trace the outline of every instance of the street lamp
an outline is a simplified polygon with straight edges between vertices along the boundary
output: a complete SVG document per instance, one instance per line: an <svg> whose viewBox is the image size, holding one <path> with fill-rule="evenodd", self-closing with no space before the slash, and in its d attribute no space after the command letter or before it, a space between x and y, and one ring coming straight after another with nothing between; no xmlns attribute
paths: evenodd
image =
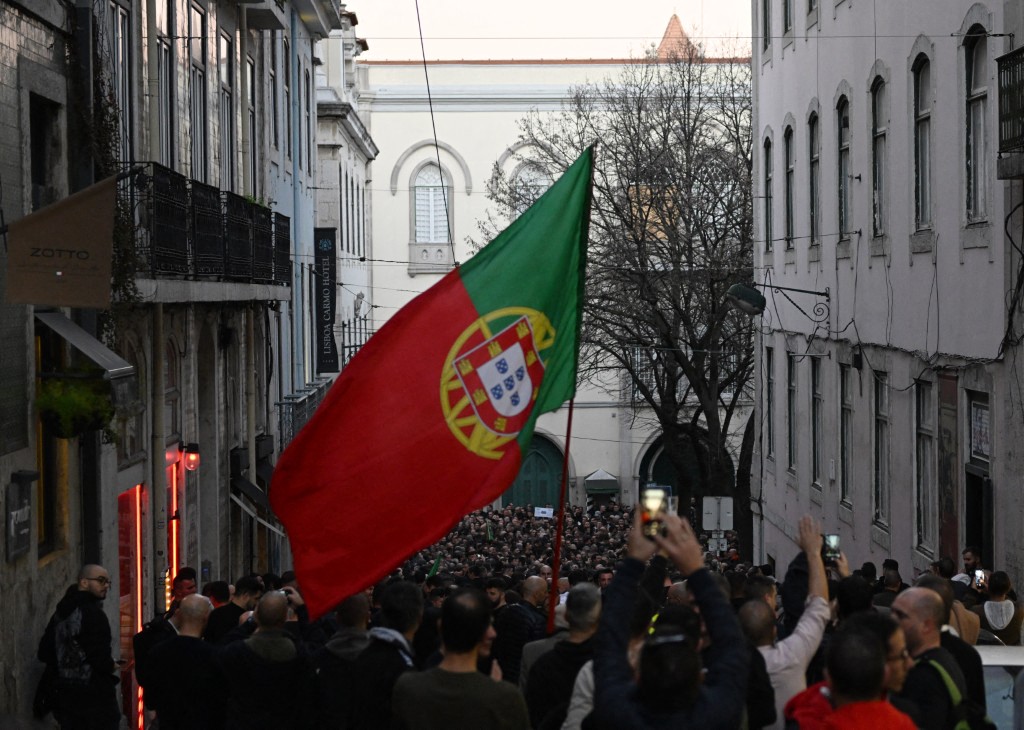
<svg viewBox="0 0 1024 730"><path fill-rule="evenodd" d="M755 286L765 289L782 292L784 297L809 319L814 322L819 323L826 321L830 313L830 290L819 291L764 284L757 285L737 283L731 286L727 292L725 297L728 304L745 313L752 316L760 316L768 305L765 297ZM792 292L802 294L809 294L825 299L815 303L810 315L785 292Z"/></svg>

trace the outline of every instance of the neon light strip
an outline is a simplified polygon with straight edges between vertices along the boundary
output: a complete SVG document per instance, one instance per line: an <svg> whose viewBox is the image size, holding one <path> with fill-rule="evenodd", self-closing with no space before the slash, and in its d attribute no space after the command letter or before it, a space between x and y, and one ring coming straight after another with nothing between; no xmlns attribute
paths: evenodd
<svg viewBox="0 0 1024 730"><path fill-rule="evenodd" d="M142 518L141 514L142 484L135 486L135 587L135 620L136 632L141 631L143 606L142 593L143 589L142 566ZM145 730L145 714L143 692L142 687L137 685L136 691L137 695L136 706L137 719L136 724L137 730Z"/></svg>
<svg viewBox="0 0 1024 730"><path fill-rule="evenodd" d="M170 575L171 581L177 575L178 566L179 532L180 518L175 518L178 514L178 464L172 464L171 470L172 493L170 523L171 521L171 556Z"/></svg>

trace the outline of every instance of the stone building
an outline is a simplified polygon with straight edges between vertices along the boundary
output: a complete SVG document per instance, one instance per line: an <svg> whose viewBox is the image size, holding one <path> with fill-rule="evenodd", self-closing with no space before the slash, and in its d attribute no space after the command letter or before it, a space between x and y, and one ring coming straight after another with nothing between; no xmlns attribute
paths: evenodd
<svg viewBox="0 0 1024 730"><path fill-rule="evenodd" d="M851 565L896 557L907 580L943 555L958 560L965 545L981 546L987 566L1008 569L1015 580L1024 579L1024 537L1015 516L1021 510L1019 441L1022 431L1019 347L1021 183L1004 170L1008 124L1015 124L1019 166L1021 86L1002 70L1023 29L1019 2L912 2L861 4L837 0L756 0L753 5L754 51L756 279L768 300L762 321L758 378L758 445L753 462L764 559L788 561L793 552L798 517L807 511L824 519L826 532L838 532Z"/></svg>
<svg viewBox="0 0 1024 730"><path fill-rule="evenodd" d="M114 232L106 245L114 261L111 309L69 305L56 286L41 287L11 304L9 286L18 279L5 245L0 366L0 468L5 476L3 589L0 598L0 726L27 719L40 664L35 659L36 643L54 606L83 562L100 562L110 569L114 582L105 605L117 637L114 655L127 660L121 678L123 708L131 728L144 724L133 677L130 635L165 606L172 577L185 565L197 569L199 582L289 568L287 540L268 506L267 491L277 453L311 413L327 385L315 375L313 357L313 293L297 262L312 259L317 179L314 43L343 26L340 0L268 0L240 3L217 0L2 0L0 7L0 190L13 250L17 224L48 219L44 208L112 174L119 174ZM104 434L101 421L63 429L43 394L82 375L118 406ZM98 220L83 214L61 245L84 239ZM47 271L59 282L64 273L56 260Z"/></svg>

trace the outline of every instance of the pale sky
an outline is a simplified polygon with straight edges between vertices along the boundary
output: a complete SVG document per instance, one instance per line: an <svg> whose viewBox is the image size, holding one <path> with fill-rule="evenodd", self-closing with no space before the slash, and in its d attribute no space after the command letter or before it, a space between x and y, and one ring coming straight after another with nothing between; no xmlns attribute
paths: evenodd
<svg viewBox="0 0 1024 730"><path fill-rule="evenodd" d="M419 0L426 56L430 60L487 59L558 59L627 58L641 55L646 47L659 42L673 13L679 16L683 29L695 41L702 39L711 55L725 43L732 47L739 36L749 49L751 0L532 0ZM345 7L358 15L357 35L367 40L370 48L360 58L368 61L421 59L415 0L348 0Z"/></svg>

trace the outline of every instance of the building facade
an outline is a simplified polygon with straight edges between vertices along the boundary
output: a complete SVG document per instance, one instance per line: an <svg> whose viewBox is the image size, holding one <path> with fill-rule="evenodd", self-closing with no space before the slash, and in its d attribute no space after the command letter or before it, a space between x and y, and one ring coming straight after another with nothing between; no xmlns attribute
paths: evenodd
<svg viewBox="0 0 1024 730"><path fill-rule="evenodd" d="M822 518L826 532L839 533L850 564L896 558L907 581L943 555L958 559L967 544L982 547L987 566L1007 569L1015 581L1024 576L1022 535L1013 515L1020 511L1018 439L1022 428L1015 317L1019 306L1020 182L997 176L1000 84L997 59L1011 50L1021 31L1020 3L922 2L867 4L846 0L758 0L754 1L755 275L768 301L761 328L757 382L758 436L753 462L759 544L765 561L788 561L794 552L798 517L807 512Z"/></svg>
<svg viewBox="0 0 1024 730"><path fill-rule="evenodd" d="M0 358L3 405L0 465L11 478L4 488L6 557L0 568L6 586L0 599L0 726L25 721L41 666L35 659L36 645L51 611L84 562L98 562L109 568L114 580L105 606L116 635L114 655L127 661L121 676L123 707L130 728L145 724L132 671L131 637L147 619L164 610L173 576L185 565L197 569L199 583L290 567L287 539L269 508L267 494L276 455L311 414L328 384L315 376L312 343L314 291L298 262L312 259L317 180L315 42L344 26L339 0L294 0L239 3L212 0L4 0L0 5L3 116L0 137L4 217L9 224L62 200L109 175L118 174L113 252L112 307L106 311L64 305L59 295L41 289L27 305L4 302L0 309L7 344ZM113 418L69 431L58 427L41 395L80 370L93 374L117 407Z"/></svg>
<svg viewBox="0 0 1024 730"><path fill-rule="evenodd" d="M372 279L369 294L373 327L378 328L407 301L473 254L483 235L480 223L495 213L487 195L487 184L496 169L536 198L550 183L522 158L518 122L534 109L542 114L561 114L571 98L572 86L618 78L629 59L548 61L428 61L430 101L424 79L424 61L360 61L366 80L360 106L380 153L372 164ZM631 504L636 502L642 484L674 485L676 477L661 444L661 428L622 372L611 366L604 374L580 385L577 395L568 466L570 503L581 504L612 498ZM565 407L538 419L534 439L517 480L502 498L507 503L556 506L566 445L568 411ZM663 43L688 42L674 16ZM735 462L739 449L738 437L729 446ZM736 417L739 433L746 419ZM436 145L431 126L436 124Z"/></svg>

